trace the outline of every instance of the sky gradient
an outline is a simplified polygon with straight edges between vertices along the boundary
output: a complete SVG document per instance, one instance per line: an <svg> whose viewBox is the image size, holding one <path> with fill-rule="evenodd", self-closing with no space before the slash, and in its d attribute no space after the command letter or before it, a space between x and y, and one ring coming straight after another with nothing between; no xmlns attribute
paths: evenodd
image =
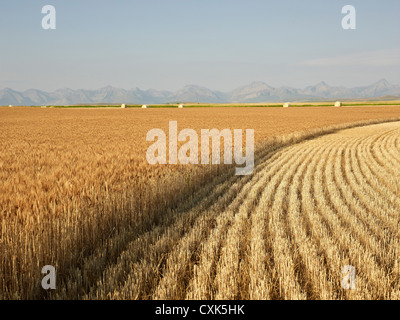
<svg viewBox="0 0 400 320"><path fill-rule="evenodd" d="M109 85L128 89L136 87L143 89L176 90L188 84L195 84L215 90L227 91L254 81L263 81L272 86L284 86L303 87L325 81L330 85L357 86L368 85L384 77L393 84L400 84L400 0L371 1L367 0L317 0L293 1L241 0L145 0L140 1L64 0L1 0L0 5L0 35L2 46L0 52L0 89L8 87L17 90L24 90L32 88L50 91L66 87L74 89L95 89ZM343 5L353 4L357 13L357 30L343 30L341 25ZM57 30L43 30L41 26L43 5L54 5L57 12Z"/></svg>

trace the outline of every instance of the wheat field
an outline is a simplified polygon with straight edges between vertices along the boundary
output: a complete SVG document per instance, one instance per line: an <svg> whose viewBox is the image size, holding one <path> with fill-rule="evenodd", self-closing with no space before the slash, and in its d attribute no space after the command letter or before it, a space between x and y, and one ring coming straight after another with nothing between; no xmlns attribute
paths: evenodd
<svg viewBox="0 0 400 320"><path fill-rule="evenodd" d="M249 110L249 120L244 121L240 110L230 110L230 116L223 118L208 110L179 110L180 114L166 110L149 110L154 117L143 116L136 110L85 110L11 110L1 119L0 188L1 225L0 299L400 299L399 217L400 211L400 129L399 108L367 108L351 109ZM146 145L143 135L150 128L164 126L167 117L175 119L185 127L206 128L214 126L235 128L252 127L257 131L256 166L252 176L233 176L234 169L230 166L150 166L142 159ZM57 272L57 290L46 291L41 288L41 267L46 264L55 265ZM341 285L344 265L354 266L357 278L355 290L344 290Z"/></svg>
<svg viewBox="0 0 400 320"><path fill-rule="evenodd" d="M216 184L212 193L183 216L178 210L170 214L175 216L173 222L140 237L122 252L116 263L105 270L101 278L84 298L91 299L105 298L116 299L394 299L400 299L400 234L399 230L400 188L400 121L344 130L282 149L262 160L254 176L240 180L235 178ZM357 271L356 290L347 291L341 288L342 270L343 265L353 265ZM165 257L165 246L171 249ZM145 252L142 246L153 249Z"/></svg>

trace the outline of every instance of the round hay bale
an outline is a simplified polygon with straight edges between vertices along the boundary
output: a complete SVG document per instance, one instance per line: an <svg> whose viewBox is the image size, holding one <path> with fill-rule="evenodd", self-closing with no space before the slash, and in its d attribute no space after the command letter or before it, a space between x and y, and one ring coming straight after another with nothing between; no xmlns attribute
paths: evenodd
<svg viewBox="0 0 400 320"><path fill-rule="evenodd" d="M126 104L121 104L121 108L126 108Z"/></svg>
<svg viewBox="0 0 400 320"><path fill-rule="evenodd" d="M338 101L336 102L335 103L335 107L342 107L342 102Z"/></svg>
<svg viewBox="0 0 400 320"><path fill-rule="evenodd" d="M13 105L9 105L10 108L14 106Z"/></svg>
<svg viewBox="0 0 400 320"><path fill-rule="evenodd" d="M41 106L41 108L47 108L47 106Z"/></svg>
<svg viewBox="0 0 400 320"><path fill-rule="evenodd" d="M291 107L291 104L289 103L284 103L283 106L285 108Z"/></svg>
<svg viewBox="0 0 400 320"><path fill-rule="evenodd" d="M180 104L179 103L178 108L184 108L185 107L184 104Z"/></svg>
<svg viewBox="0 0 400 320"><path fill-rule="evenodd" d="M142 108L148 108L148 105L142 105Z"/></svg>

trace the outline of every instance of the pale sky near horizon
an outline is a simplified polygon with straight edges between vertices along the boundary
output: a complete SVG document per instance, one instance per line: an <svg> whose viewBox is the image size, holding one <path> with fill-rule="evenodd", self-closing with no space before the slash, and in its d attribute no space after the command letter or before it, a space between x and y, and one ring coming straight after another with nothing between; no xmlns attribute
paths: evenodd
<svg viewBox="0 0 400 320"><path fill-rule="evenodd" d="M262 81L274 87L282 86L303 87L324 81L331 85L341 85L349 87L368 85L383 78L394 84L400 84L400 0L373 1L369 0L306 0L302 1L292 0L143 0L139 1L69 0L1 0L0 5L0 89L7 87L17 90L33 88L48 91L66 87L74 89L96 89L109 85L127 89L138 87L142 89L177 90L188 84L204 86L214 90L228 91L255 81ZM357 30L342 30L341 21L344 15L340 12L344 5L352 5L356 8ZM43 5L53 5L56 9L56 30L43 30L41 24L43 16L41 12Z"/></svg>

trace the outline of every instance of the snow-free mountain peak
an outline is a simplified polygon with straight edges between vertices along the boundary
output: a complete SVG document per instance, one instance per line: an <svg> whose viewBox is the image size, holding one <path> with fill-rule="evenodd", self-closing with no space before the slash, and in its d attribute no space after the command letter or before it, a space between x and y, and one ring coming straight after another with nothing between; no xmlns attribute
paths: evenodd
<svg viewBox="0 0 400 320"><path fill-rule="evenodd" d="M8 88L0 90L0 105L60 105L110 103L115 104L125 103L130 104L154 104L174 102L223 103L236 102L280 102L284 101L338 99L365 98L376 98L384 96L400 96L400 86L391 84L384 78L368 86L350 88L329 86L326 82L322 81L313 86L300 89L289 87L279 87L275 88L261 81L256 81L229 92L221 92L197 85L187 85L179 90L173 92L153 89L143 90L137 87L129 90L114 87L110 85L96 90L88 90L82 89L76 90L65 88L50 92L32 89L21 92Z"/></svg>

